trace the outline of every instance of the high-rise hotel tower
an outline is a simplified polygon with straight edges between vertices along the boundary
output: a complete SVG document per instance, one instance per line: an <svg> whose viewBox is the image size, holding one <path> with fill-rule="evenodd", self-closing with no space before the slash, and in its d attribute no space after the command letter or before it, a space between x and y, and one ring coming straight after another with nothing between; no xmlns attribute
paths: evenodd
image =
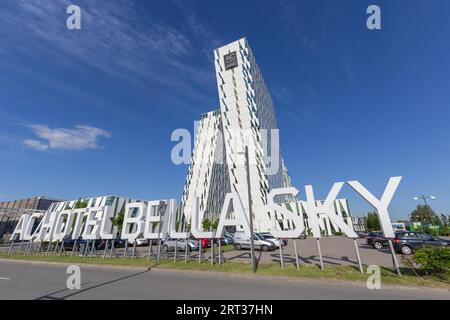
<svg viewBox="0 0 450 320"><path fill-rule="evenodd" d="M186 217L191 218L193 199L198 196L200 203L200 210L206 217L215 218L219 215L226 193L238 192L245 209L249 207L248 176L250 177L250 191L252 199L252 209L255 221L255 230L268 231L272 223L266 207L268 194L271 189L291 186L280 152L277 127L273 102L247 40L244 38L215 50L214 54L217 82L220 101L220 109L203 115L196 131L196 138L192 160L185 186L182 202L182 207ZM247 172L245 149L247 145L249 152L249 172Z"/></svg>

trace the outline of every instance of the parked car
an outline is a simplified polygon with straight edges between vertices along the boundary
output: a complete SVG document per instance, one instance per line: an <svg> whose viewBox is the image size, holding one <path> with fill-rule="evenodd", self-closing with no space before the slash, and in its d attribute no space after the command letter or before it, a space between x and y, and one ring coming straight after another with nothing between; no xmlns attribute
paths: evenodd
<svg viewBox="0 0 450 320"><path fill-rule="evenodd" d="M266 240L262 235L258 233L254 233L254 243L255 249L263 251L272 251L276 250L277 246L276 247L275 243L270 240ZM244 232L236 232L235 237L235 241L234 246L236 250L247 249L251 247L251 242L250 237L247 237Z"/></svg>
<svg viewBox="0 0 450 320"><path fill-rule="evenodd" d="M405 255L409 255L413 253L415 249L425 246L429 246L440 247L450 246L450 240L447 240L427 234L423 233L407 231L395 232L395 238L393 241L394 248L396 252L401 253Z"/></svg>
<svg viewBox="0 0 450 320"><path fill-rule="evenodd" d="M224 236L226 236L233 239L235 238L235 234L230 232L226 232L225 231Z"/></svg>
<svg viewBox="0 0 450 320"><path fill-rule="evenodd" d="M198 242L193 240L189 240L179 239L177 240L169 238L163 242L161 249L163 253L175 251L175 248L180 251L185 251L186 249L186 242L187 244L187 249L189 252L192 251L199 250Z"/></svg>
<svg viewBox="0 0 450 320"><path fill-rule="evenodd" d="M360 231L357 231L356 233L359 237L360 238L367 238L369 235L369 233Z"/></svg>
<svg viewBox="0 0 450 320"><path fill-rule="evenodd" d="M199 239L196 241L200 241L201 243L202 248L207 248L211 247L211 239Z"/></svg>
<svg viewBox="0 0 450 320"><path fill-rule="evenodd" d="M107 249L111 249L113 240L108 240L100 239L95 241L95 246L96 250L104 250L107 243ZM114 242L114 248L118 248L125 247L125 241L120 239L115 239ZM129 247L131 245L132 247L132 244L129 243Z"/></svg>
<svg viewBox="0 0 450 320"><path fill-rule="evenodd" d="M220 244L224 246L230 244L229 241L229 239L228 239L224 237L225 238L219 239L214 239L214 244L217 244L218 246L219 242L220 240Z"/></svg>
<svg viewBox="0 0 450 320"><path fill-rule="evenodd" d="M106 244L107 240L99 239L101 240L96 240L95 245L96 250L101 250L105 249ZM111 243L110 242L112 241L108 241L108 250L111 246Z"/></svg>
<svg viewBox="0 0 450 320"><path fill-rule="evenodd" d="M75 240L70 239L66 239L65 241L64 239L64 250L73 250L75 245ZM80 238L76 242L76 250L79 251L80 251L81 248L85 248L87 241Z"/></svg>
<svg viewBox="0 0 450 320"><path fill-rule="evenodd" d="M137 246L148 246L150 243L149 239L141 238L137 239L136 238L136 242Z"/></svg>
<svg viewBox="0 0 450 320"><path fill-rule="evenodd" d="M271 233L267 232L262 232L264 233L259 233L265 238L263 239L269 240L273 242L274 242L278 249L281 246L279 245L286 246L288 242L288 240L284 239L278 239L274 237Z"/></svg>
<svg viewBox="0 0 450 320"><path fill-rule="evenodd" d="M299 239L303 240L307 238L306 232L304 232L300 235Z"/></svg>
<svg viewBox="0 0 450 320"><path fill-rule="evenodd" d="M126 241L121 239L115 239L114 242L114 248L124 248L125 246ZM109 240L108 244L108 248L111 248L112 244L112 240ZM129 243L128 246L130 245Z"/></svg>
<svg viewBox="0 0 450 320"><path fill-rule="evenodd" d="M389 239L385 238L382 231L377 231L373 232L370 232L366 238L366 242L367 244L372 246L376 249L381 250L384 246L388 246L389 244Z"/></svg>
<svg viewBox="0 0 450 320"><path fill-rule="evenodd" d="M225 244L227 245L234 244L234 235L229 234L225 233L224 236Z"/></svg>

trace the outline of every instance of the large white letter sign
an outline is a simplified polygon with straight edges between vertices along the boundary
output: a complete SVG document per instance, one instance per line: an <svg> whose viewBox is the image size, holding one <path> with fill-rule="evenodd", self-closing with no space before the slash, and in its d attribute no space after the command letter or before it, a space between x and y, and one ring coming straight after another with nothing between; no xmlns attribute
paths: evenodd
<svg viewBox="0 0 450 320"><path fill-rule="evenodd" d="M164 202L160 201L152 201L148 202L146 215L145 222L144 239L162 239L165 237L164 228L165 218L165 213L163 210Z"/></svg>
<svg viewBox="0 0 450 320"><path fill-rule="evenodd" d="M33 230L35 223L35 222L37 219L41 219L44 215L44 214L40 212L32 213L29 219L28 222L24 235L24 239L25 241L29 241L33 240Z"/></svg>
<svg viewBox="0 0 450 320"><path fill-rule="evenodd" d="M351 238L358 238L358 236L353 229L346 224L344 220L340 216L335 213L334 207L334 203L338 195L344 184L343 182L339 182L334 184L325 201L323 204L317 204L314 195L313 186L305 186L309 214L308 216L310 224L312 224L312 228L313 234L315 238L320 238L320 232L318 224L318 219L320 214L325 214L335 225L341 229L341 231Z"/></svg>
<svg viewBox="0 0 450 320"><path fill-rule="evenodd" d="M391 221L388 210L388 207L403 177L392 177L390 179L380 200L379 200L370 192L362 185L357 181L353 181L347 182L350 186L376 209L380 222L383 233L386 238L395 238L395 234L392 227Z"/></svg>
<svg viewBox="0 0 450 320"><path fill-rule="evenodd" d="M81 236L83 228L84 220L84 218L87 213L87 209L83 208L79 208L81 209L74 209L73 212L74 220L76 216L75 225L74 223L71 239L74 240L78 240Z"/></svg>
<svg viewBox="0 0 450 320"><path fill-rule="evenodd" d="M43 241L52 241L53 232L56 218L56 213L48 212L47 211L43 218L39 228L36 230L37 238L38 240Z"/></svg>
<svg viewBox="0 0 450 320"><path fill-rule="evenodd" d="M170 238L175 239L185 239L189 238L190 234L189 232L179 232L176 230L177 216L176 201L177 200L171 199L168 204L169 224L169 232ZM184 214L183 212L179 213L183 216Z"/></svg>
<svg viewBox="0 0 450 320"><path fill-rule="evenodd" d="M26 230L27 226L29 222L30 216L29 214L22 214L19 221L10 238L12 240L10 241L20 240L24 240L24 234Z"/></svg>
<svg viewBox="0 0 450 320"><path fill-rule="evenodd" d="M87 216L83 233L83 239L88 240L95 240L99 239L100 230L101 216L103 214L104 208L102 207L98 207L94 208L90 208L88 213Z"/></svg>
<svg viewBox="0 0 450 320"><path fill-rule="evenodd" d="M295 239L299 238L304 231L305 227L304 224L303 217L275 203L274 198L279 195L285 195L290 194L295 198L299 192L296 188L292 187L290 188L286 188L274 189L269 193L268 198L268 205L271 210L273 210L275 224L270 232L274 237L279 238L288 238ZM282 215L284 220L292 220L294 225L294 229L288 230L277 230L276 226L278 225L276 217L276 212Z"/></svg>
<svg viewBox="0 0 450 320"><path fill-rule="evenodd" d="M55 225L53 235L54 240L58 241L62 241L64 240L66 236L70 235L72 227L73 217L73 210L65 210L58 213L57 213ZM64 218L66 218L66 221L64 221Z"/></svg>
<svg viewBox="0 0 450 320"><path fill-rule="evenodd" d="M204 239L202 238L210 239L214 238L214 232L204 232L200 231L199 223L200 223L199 219L200 215L200 202L198 197L195 197L193 202L192 213L192 221L191 232L193 236L197 239Z"/></svg>
<svg viewBox="0 0 450 320"><path fill-rule="evenodd" d="M146 204L142 203L136 203L126 204L121 238L128 241L133 242L142 234L142 232L144 221L144 213L146 210Z"/></svg>
<svg viewBox="0 0 450 320"><path fill-rule="evenodd" d="M100 232L99 234L101 239L107 240L111 240L115 238L117 234L117 227L112 225L111 218L115 217L114 216L114 211L112 207L110 206L105 206L103 212L102 219L101 223Z"/></svg>
<svg viewBox="0 0 450 320"><path fill-rule="evenodd" d="M240 196L236 193L230 193L226 195L222 209L220 218L216 234L216 238L222 238L225 231L225 227L230 226L235 226L242 227L246 237L250 238L251 234L249 221L244 209ZM229 218L228 212L229 214L231 203L233 206L233 212L234 218Z"/></svg>

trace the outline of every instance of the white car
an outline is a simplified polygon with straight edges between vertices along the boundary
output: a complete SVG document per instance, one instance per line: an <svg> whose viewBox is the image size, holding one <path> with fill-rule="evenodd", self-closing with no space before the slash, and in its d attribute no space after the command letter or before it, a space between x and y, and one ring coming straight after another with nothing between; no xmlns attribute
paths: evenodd
<svg viewBox="0 0 450 320"><path fill-rule="evenodd" d="M149 244L149 240L148 239L140 238L138 239L136 239L136 245L139 246L147 246Z"/></svg>
<svg viewBox="0 0 450 320"><path fill-rule="evenodd" d="M275 244L278 249L281 245L283 246L286 246L287 244L287 240L279 239L276 238L269 233L265 232L263 233L259 233L265 238L263 239L269 240Z"/></svg>
<svg viewBox="0 0 450 320"><path fill-rule="evenodd" d="M276 246L275 243L269 240L265 240L263 236L258 233L254 233L254 245L255 249L263 251L272 251L276 250ZM236 232L235 237L235 241L234 246L236 250L247 249L251 248L251 242L250 238L246 236L244 232Z"/></svg>

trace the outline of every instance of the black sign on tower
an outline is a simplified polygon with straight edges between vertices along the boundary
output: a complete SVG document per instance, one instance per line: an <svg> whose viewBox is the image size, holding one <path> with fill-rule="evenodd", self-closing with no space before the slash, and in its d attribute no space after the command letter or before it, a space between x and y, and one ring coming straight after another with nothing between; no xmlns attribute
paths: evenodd
<svg viewBox="0 0 450 320"><path fill-rule="evenodd" d="M225 70L229 70L234 68L238 66L237 52L232 52L224 56L224 58Z"/></svg>

